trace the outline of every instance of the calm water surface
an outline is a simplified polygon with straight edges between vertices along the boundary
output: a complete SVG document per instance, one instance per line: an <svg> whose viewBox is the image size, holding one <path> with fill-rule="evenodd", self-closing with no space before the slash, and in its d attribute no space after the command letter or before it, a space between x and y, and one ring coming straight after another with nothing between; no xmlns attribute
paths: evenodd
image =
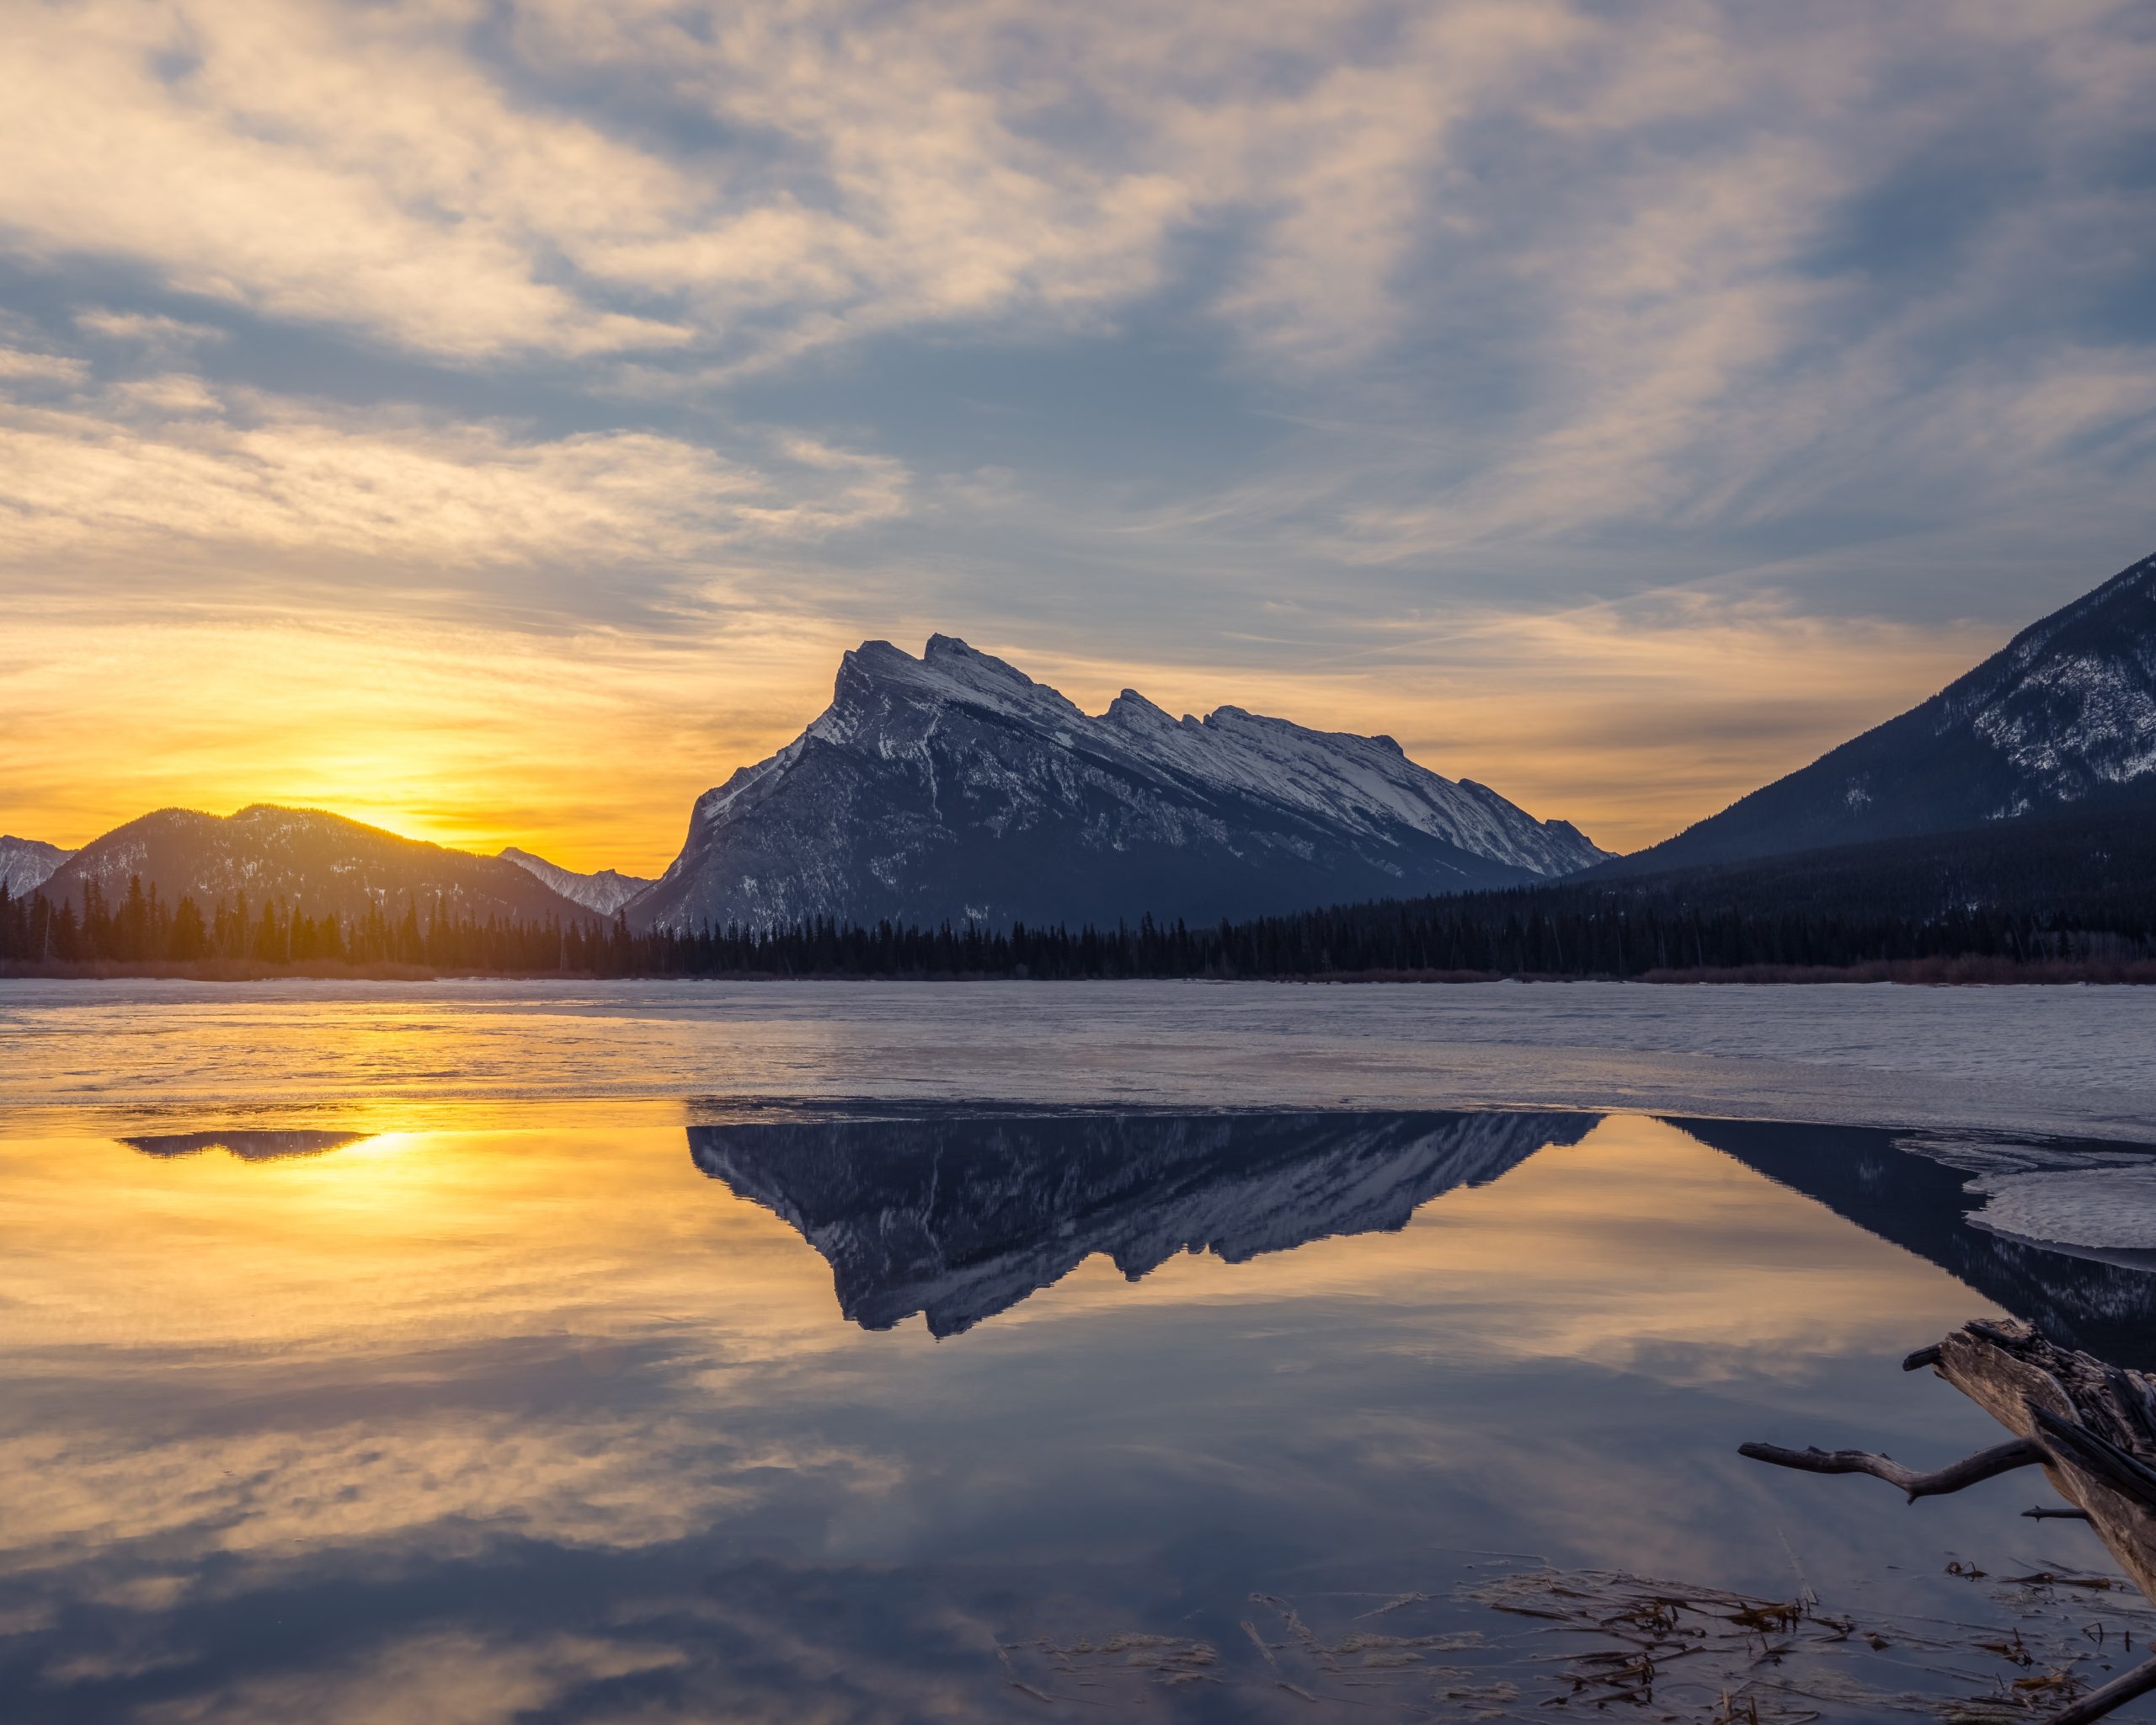
<svg viewBox="0 0 2156 1725"><path fill-rule="evenodd" d="M1643 1574L1844 1614L1861 1632L1772 1659L1764 1636L1660 1674L1640 1717L1713 1719L1737 1680L1767 1718L1936 1716L2025 1674L1979 1645L2017 1631L2053 1653L2075 1635L2089 1672L2141 1624L2132 1599L2009 1579L2111 1567L2085 1529L2017 1518L2048 1493L2033 1474L1908 1509L1876 1482L1781 1475L1736 1456L1743 1439L1870 1446L1935 1463L1997 1441L1996 1427L1901 1355L1969 1317L2012 1311L2128 1364L2156 1365L2156 1277L1972 1228L1965 1178L1903 1130L1553 1108L1167 1105L770 1096L561 1101L250 1093L237 1067L227 1105L159 1089L141 1107L24 1088L0 1126L0 1718L13 1721L937 1721L1123 1714L1169 1719L1551 1717L1595 1638L1506 1610Z"/></svg>

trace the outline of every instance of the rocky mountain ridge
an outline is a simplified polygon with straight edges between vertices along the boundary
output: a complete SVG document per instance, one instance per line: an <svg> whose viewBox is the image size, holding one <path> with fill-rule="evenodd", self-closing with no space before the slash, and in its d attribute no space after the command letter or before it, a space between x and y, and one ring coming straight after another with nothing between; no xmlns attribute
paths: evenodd
<svg viewBox="0 0 2156 1725"><path fill-rule="evenodd" d="M844 921L1111 922L1142 915L1208 921L1364 899L1524 884L1575 871L1607 857L1567 822L1538 820L1485 786L1448 780L1409 760L1392 739L1322 733L1230 707L1177 720L1128 689L1097 717L1001 660L937 634L918 660L879 640L844 655L830 707L793 742L697 799L682 852L628 913L638 927L774 927L818 916Z"/></svg>

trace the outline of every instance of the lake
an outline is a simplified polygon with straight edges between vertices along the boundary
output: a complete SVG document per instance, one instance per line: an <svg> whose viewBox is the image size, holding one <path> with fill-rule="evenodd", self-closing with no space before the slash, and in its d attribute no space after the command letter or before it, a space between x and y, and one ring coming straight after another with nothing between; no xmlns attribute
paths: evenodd
<svg viewBox="0 0 2156 1725"><path fill-rule="evenodd" d="M2154 991L1607 988L248 986L0 985L0 1719L45 1722L880 1721L1548 1717L1585 1707L1650 1718L2030 1717L2015 1682L2068 1666L2089 1680L2156 1623L2084 1527L2019 1516L2051 1495L2033 1471L1909 1507L1877 1481L1785 1474L1738 1458L1744 1439L1877 1448L1921 1466L1992 1445L1999 1429L1903 1355L1971 1317L2015 1314L2125 1365L2156 1367L2156 1277L2134 1221L2156 1139ZM1644 1623L1689 1650L1637 1669Z"/></svg>

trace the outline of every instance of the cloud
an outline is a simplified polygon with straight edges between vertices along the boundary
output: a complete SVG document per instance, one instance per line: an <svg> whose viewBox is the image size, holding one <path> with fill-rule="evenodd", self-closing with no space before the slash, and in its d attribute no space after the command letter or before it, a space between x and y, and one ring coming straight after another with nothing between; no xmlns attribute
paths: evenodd
<svg viewBox="0 0 2156 1725"><path fill-rule="evenodd" d="M792 462L791 482L680 439L627 430L538 438L501 425L403 412L360 413L250 393L217 393L195 376L166 373L60 404L0 403L0 558L20 562L153 547L169 557L175 540L200 547L472 565L578 560L696 562L737 541L813 537L899 516L905 508L906 475L895 462L793 439L779 451Z"/></svg>
<svg viewBox="0 0 2156 1725"><path fill-rule="evenodd" d="M111 340L139 344L158 348L184 347L200 342L223 339L226 333L211 326L189 322L163 315L121 312L94 307L77 312L72 320L77 328L88 334Z"/></svg>
<svg viewBox="0 0 2156 1725"><path fill-rule="evenodd" d="M67 383L79 382L86 370L82 361L72 357L0 347L0 382L13 381Z"/></svg>
<svg viewBox="0 0 2156 1725"><path fill-rule="evenodd" d="M459 53L429 8L216 6L115 3L30 13L0 44L0 67L13 84L42 90L40 123L13 139L0 185L0 219L30 252L124 259L149 268L169 287L281 318L347 323L422 351L457 357L537 346L572 354L666 344L683 334L667 322L593 307L547 275L540 253L548 241L650 218L666 204L665 174L644 159L564 119L526 120Z"/></svg>

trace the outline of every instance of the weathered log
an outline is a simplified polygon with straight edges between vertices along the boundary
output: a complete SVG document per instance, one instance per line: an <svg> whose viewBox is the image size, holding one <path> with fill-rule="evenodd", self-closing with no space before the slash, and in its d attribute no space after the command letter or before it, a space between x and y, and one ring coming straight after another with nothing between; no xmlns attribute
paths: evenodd
<svg viewBox="0 0 2156 1725"><path fill-rule="evenodd" d="M1779 1465L1825 1473L1867 1472L1904 1487L1911 1498L1961 1488L2023 1465L2036 1463L2071 1508L2025 1514L2084 1519L2151 1603L2156 1603L2156 1386L2148 1376L2048 1343L2020 1322L1977 1321L1908 1357L1905 1370L1929 1366L2014 1434L2014 1441L1934 1472L1921 1473L1865 1451L1796 1450L1747 1443L1739 1453ZM2156 1660L2151 1660L2052 1716L2047 1725L2084 1725L2156 1687Z"/></svg>
<svg viewBox="0 0 2156 1725"><path fill-rule="evenodd" d="M2024 1324L1978 1321L1943 1339L1938 1372L2009 1429L2046 1449L2046 1477L2068 1503L2086 1512L2095 1531L2146 1596L2156 1600L2156 1488L2143 1474L2156 1459L2156 1405L2145 1377L2043 1341Z"/></svg>
<svg viewBox="0 0 2156 1725"><path fill-rule="evenodd" d="M1913 1469L1881 1454L1853 1450L1823 1451L1814 1447L1796 1450L1764 1443L1747 1443L1740 1446L1740 1455L1781 1466L1823 1474L1865 1473L1904 1489L1911 1503L1922 1497L1951 1493L2021 1466L2042 1464L2048 1457L2036 1444L2017 1439L1939 1469L1927 1471Z"/></svg>

